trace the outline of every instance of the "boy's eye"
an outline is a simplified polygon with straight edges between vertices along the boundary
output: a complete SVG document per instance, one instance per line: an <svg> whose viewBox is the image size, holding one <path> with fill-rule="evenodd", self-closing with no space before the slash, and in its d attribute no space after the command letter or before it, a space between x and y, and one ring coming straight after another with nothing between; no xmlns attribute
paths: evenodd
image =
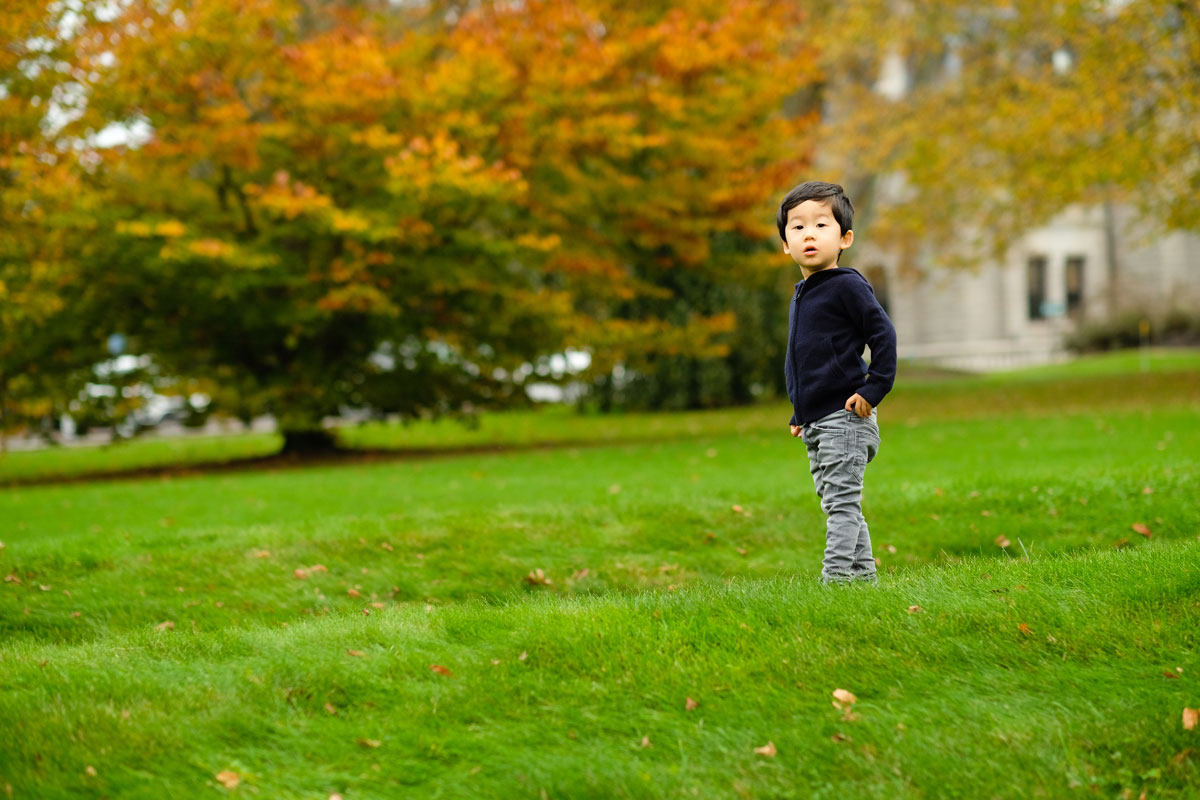
<svg viewBox="0 0 1200 800"><path fill-rule="evenodd" d="M824 223L818 223L817 227L826 227L826 224Z"/></svg>

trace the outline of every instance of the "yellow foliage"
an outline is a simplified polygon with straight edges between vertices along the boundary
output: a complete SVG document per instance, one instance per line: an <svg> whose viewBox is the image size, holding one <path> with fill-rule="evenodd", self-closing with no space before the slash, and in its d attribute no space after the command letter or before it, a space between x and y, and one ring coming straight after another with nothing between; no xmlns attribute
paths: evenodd
<svg viewBox="0 0 1200 800"><path fill-rule="evenodd" d="M515 241L517 245L533 250L544 252L550 252L555 250L561 245L561 238L556 234L552 234L545 236L540 236L531 233L519 236Z"/></svg>
<svg viewBox="0 0 1200 800"><path fill-rule="evenodd" d="M182 223L177 220L169 220L157 224L154 229L155 234L169 238L178 238L186 234L186 228Z"/></svg>
<svg viewBox="0 0 1200 800"><path fill-rule="evenodd" d="M362 216L353 212L337 209L332 209L330 215L330 225L332 230L339 233L362 232L370 229L370 223Z"/></svg>
<svg viewBox="0 0 1200 800"><path fill-rule="evenodd" d="M190 241L186 245L186 250L190 253L206 258L215 259L220 259L225 257L232 253L234 248L227 243L217 239L209 238Z"/></svg>
<svg viewBox="0 0 1200 800"><path fill-rule="evenodd" d="M148 223L140 221L121 221L116 224L115 229L117 233L138 237L147 237L156 235L154 228Z"/></svg>

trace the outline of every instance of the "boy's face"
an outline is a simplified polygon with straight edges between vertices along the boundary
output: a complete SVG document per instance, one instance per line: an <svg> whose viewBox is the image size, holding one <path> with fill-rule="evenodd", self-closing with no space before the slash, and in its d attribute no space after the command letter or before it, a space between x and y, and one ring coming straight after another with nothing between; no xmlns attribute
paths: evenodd
<svg viewBox="0 0 1200 800"><path fill-rule="evenodd" d="M831 203L814 200L807 200L790 209L788 214L783 249L801 268L805 278L817 271L835 267L841 251L851 246L853 239L853 231L841 232L840 227L833 215Z"/></svg>

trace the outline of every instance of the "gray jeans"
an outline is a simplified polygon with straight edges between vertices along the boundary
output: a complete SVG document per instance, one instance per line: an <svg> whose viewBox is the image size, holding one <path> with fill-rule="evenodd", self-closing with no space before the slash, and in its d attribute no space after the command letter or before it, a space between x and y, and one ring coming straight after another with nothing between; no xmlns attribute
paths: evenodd
<svg viewBox="0 0 1200 800"><path fill-rule="evenodd" d="M860 418L853 412L841 410L814 422L804 425L802 438L806 446L816 492L821 501L821 507L827 517L826 542L821 579L825 582L841 582L853 580L876 581L876 567L872 553L868 528L861 510L863 483L866 464L873 460L881 443L875 412L868 418Z"/></svg>

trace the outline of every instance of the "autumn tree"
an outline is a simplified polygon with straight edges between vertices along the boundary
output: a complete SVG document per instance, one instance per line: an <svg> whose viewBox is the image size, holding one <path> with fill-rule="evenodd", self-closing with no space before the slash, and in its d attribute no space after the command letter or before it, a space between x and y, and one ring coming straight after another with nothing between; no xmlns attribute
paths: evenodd
<svg viewBox="0 0 1200 800"><path fill-rule="evenodd" d="M714 405L753 399L752 383L773 384L781 374L778 329L785 325L786 304L780 301L780 262L769 255L774 198L794 182L810 158L809 132L816 115L790 113L785 103L814 79L813 49L800 38L800 15L792 8L757 2L630 5L605 2L535 3L526 14L487 8L458 25L452 41L479 54L471 62L458 60L447 67L473 70L457 83L482 89L475 104L484 117L497 121L495 138L485 128L476 146L519 166L532 184L528 213L559 238L544 268L557 285L572 286L578 315L573 342L592 351L601 402L668 407ZM624 369L625 393L614 390L613 367ZM721 333L714 346L702 346L711 333Z"/></svg>
<svg viewBox="0 0 1200 800"><path fill-rule="evenodd" d="M1123 205L1135 207L1152 229L1200 230L1200 157L1200 11L1195 4L1173 0L1136 0L1120 3L938 0L916 5L885 0L852 0L826 6L819 14L822 25L843 35L829 37L821 58L835 109L825 136L827 153L853 181L891 175L903 177L903 189L880 206L871 237L913 243L975 259L1003 249L1027 228L1046 223L1067 205ZM890 62L899 84L890 95L877 90Z"/></svg>
<svg viewBox="0 0 1200 800"><path fill-rule="evenodd" d="M103 356L103 338L94 327L98 319L79 257L86 249L95 226L93 193L77 169L77 155L58 142L51 107L61 116L71 113L73 52L69 38L70 13L63 5L42 0L23 0L7 5L0 19L0 449L9 430L34 425L55 411L67 407L86 379L89 366Z"/></svg>
<svg viewBox="0 0 1200 800"><path fill-rule="evenodd" d="M218 404L241 415L274 412L292 445L327 442L320 419L349 406L406 414L458 411L468 404L501 404L521 397L527 363L567 347L587 348L599 373L621 364L649 367L653 357L722 357L739 320L718 302L665 314L684 283L726 276L763 285L775 277L760 253L771 198L809 158L806 135L812 119L781 113L782 101L811 75L789 19L765 2L671 4L665 7L558 1L482 6L430 22L437 5L416 12L386 4L247 0L235 3L131 2L109 21L92 21L74 40L87 84L88 109L67 131L81 138L115 121L146 128L146 142L104 150L88 169L117 218L98 238L89 259L104 266L101 291L138 351L152 353L170 371L208 381Z"/></svg>

